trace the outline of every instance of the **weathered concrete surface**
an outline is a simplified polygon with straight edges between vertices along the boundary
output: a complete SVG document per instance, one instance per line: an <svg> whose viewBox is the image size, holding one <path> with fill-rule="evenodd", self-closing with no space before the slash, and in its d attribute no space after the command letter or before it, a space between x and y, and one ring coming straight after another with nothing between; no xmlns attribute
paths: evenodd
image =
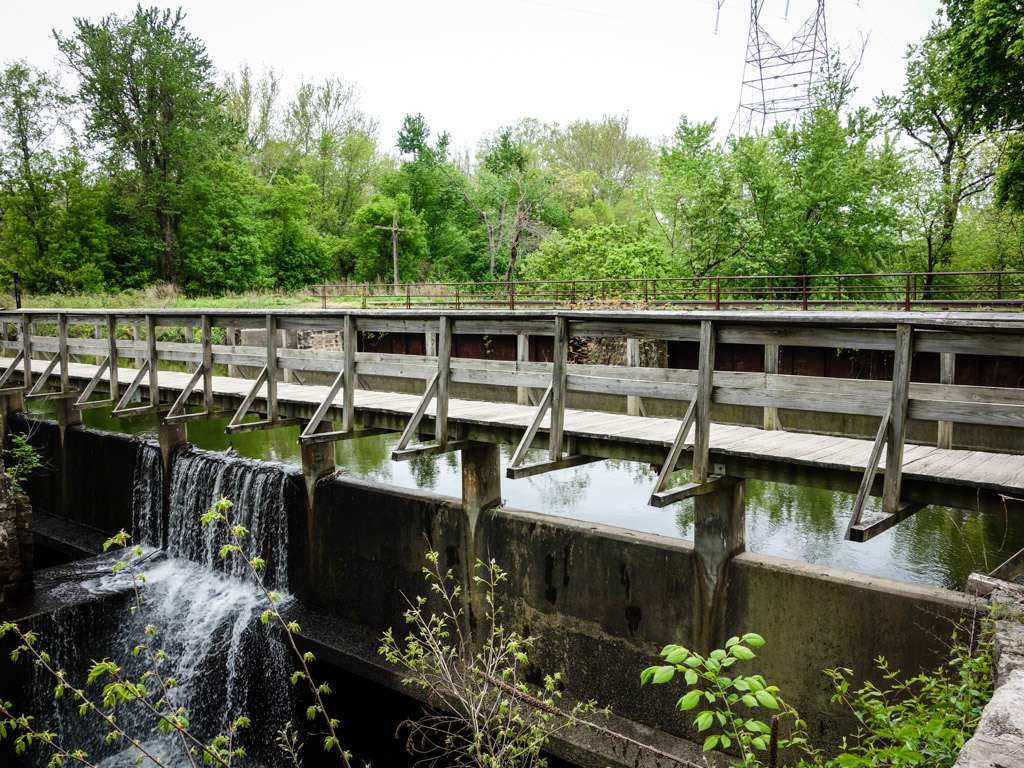
<svg viewBox="0 0 1024 768"><path fill-rule="evenodd" d="M681 689L676 686L640 688L639 675L667 642L694 645L695 554L691 542L541 514L503 508L480 516L473 557L496 560L510 575L504 599L509 625L540 638L532 658L537 673L563 671L568 696L597 699L625 720L661 729L673 737L692 738L689 721L674 708ZM945 652L939 638L946 637L949 621L977 605L965 595L743 552L729 564L729 586L725 600L726 627L732 632L758 631L769 640L751 671L762 672L807 717L812 734L821 744L850 729L849 715L832 702L824 668L849 665L862 677L874 673L873 658L881 653L906 672L935 667ZM424 591L421 569L426 552L434 548L461 581L465 579L466 520L459 501L427 492L391 488L367 481L334 476L317 485L315 538L320 544L304 580L293 583L302 600L315 609L378 632L390 627L403 632L403 595L411 597Z"/></svg>
<svg viewBox="0 0 1024 768"><path fill-rule="evenodd" d="M30 593L33 587L33 556L32 509L27 496L15 492L0 462L0 605Z"/></svg>
<svg viewBox="0 0 1024 768"><path fill-rule="evenodd" d="M994 695L983 711L981 719L974 735L966 744L957 761L956 768L1006 768L1024 766L1024 587L1001 581L989 596L989 603L995 606L993 670Z"/></svg>

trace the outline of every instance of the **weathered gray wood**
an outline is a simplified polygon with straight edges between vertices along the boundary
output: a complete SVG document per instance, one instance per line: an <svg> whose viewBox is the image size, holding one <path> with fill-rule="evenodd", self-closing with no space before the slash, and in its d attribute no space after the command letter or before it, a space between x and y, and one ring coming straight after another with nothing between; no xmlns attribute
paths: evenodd
<svg viewBox="0 0 1024 768"><path fill-rule="evenodd" d="M654 497L665 490L669 479L676 469L685 444L686 439L694 423L696 408L696 400L692 400L687 408L667 457L659 473L649 504L659 506L653 502Z"/></svg>
<svg viewBox="0 0 1024 768"><path fill-rule="evenodd" d="M149 376L149 382L148 386L150 405L155 410L159 405L158 357L157 346L156 317L152 314L145 314L146 332L146 365Z"/></svg>
<svg viewBox="0 0 1024 768"><path fill-rule="evenodd" d="M709 452L711 421L711 406L713 393L715 350L715 328L710 320L701 321L698 379L697 391L695 397L695 437L693 449L693 478L695 483L705 483L709 476Z"/></svg>
<svg viewBox="0 0 1024 768"><path fill-rule="evenodd" d="M107 354L110 365L110 375L109 379L110 397L111 402L116 401L119 390L119 384L118 361L119 355L117 333L117 320L116 315L111 314L106 317L107 325Z"/></svg>
<svg viewBox="0 0 1024 768"><path fill-rule="evenodd" d="M769 375L777 375L779 364L779 353L780 349L778 344L764 344L764 372ZM766 430L776 430L780 428L778 408L774 406L765 406L763 410L763 428Z"/></svg>
<svg viewBox="0 0 1024 768"><path fill-rule="evenodd" d="M440 372L436 372L434 376L430 381L420 399L415 410L406 425L401 435L395 450L401 451L405 449L416 434L420 423L427 410L430 403L434 398L438 388Z"/></svg>
<svg viewBox="0 0 1024 768"><path fill-rule="evenodd" d="M321 402L299 437L300 443L307 443L313 438L326 434L319 431L320 424L333 404L338 393L344 385L345 371L343 370L338 373L327 394ZM321 439L316 442L323 442Z"/></svg>
<svg viewBox="0 0 1024 768"><path fill-rule="evenodd" d="M140 388L147 375L150 371L149 360L143 362L137 371L135 376L115 406L112 411L112 415L120 417L152 412L155 410L155 406L151 404L143 406L129 408L128 405L132 400L136 393Z"/></svg>
<svg viewBox="0 0 1024 768"><path fill-rule="evenodd" d="M554 323L553 360L551 388L551 412L549 432L549 457L552 462L562 457L565 404L567 385L568 323L567 319L562 316L556 316Z"/></svg>
<svg viewBox="0 0 1024 768"><path fill-rule="evenodd" d="M68 369L69 360L68 355L68 330L67 317L65 313L58 313L57 322L58 354L60 369L60 393L66 393L70 391L70 383Z"/></svg>
<svg viewBox="0 0 1024 768"><path fill-rule="evenodd" d="M267 367L264 366L253 381L247 393L233 415L228 424L226 430L230 432L242 424L242 421L256 399L258 392L266 382L267 378Z"/></svg>
<svg viewBox="0 0 1024 768"><path fill-rule="evenodd" d="M640 356L640 339L636 337L630 337L626 339L626 367L639 367L641 363ZM626 409L628 415L637 416L642 415L642 402L639 396L633 395L627 395Z"/></svg>
<svg viewBox="0 0 1024 768"><path fill-rule="evenodd" d="M29 399L48 397L49 393L44 391L47 383L50 377L60 361L59 355L56 354L49 360L47 365L32 387L26 392L25 397Z"/></svg>
<svg viewBox="0 0 1024 768"><path fill-rule="evenodd" d="M342 431L347 432L355 429L354 395L356 384L357 365L356 358L357 335L354 318L350 315L346 315L343 327L343 352L344 356L343 371L344 376L343 393L343 408Z"/></svg>
<svg viewBox="0 0 1024 768"><path fill-rule="evenodd" d="M869 521L863 521L850 529L848 539L858 543L864 543L890 529L902 521L924 508L924 504L901 502L892 514L884 514Z"/></svg>
<svg viewBox="0 0 1024 768"><path fill-rule="evenodd" d="M517 336L517 363L529 363L529 334L519 333ZM529 393L529 389L525 386L517 386L516 395L516 403L523 405L530 405Z"/></svg>
<svg viewBox="0 0 1024 768"><path fill-rule="evenodd" d="M557 459L516 466L507 466L506 475L509 479L521 479L563 469L575 467L602 460L601 458L570 454Z"/></svg>
<svg viewBox="0 0 1024 768"><path fill-rule="evenodd" d="M392 450L391 459L394 461L408 461L418 457L429 456L458 451L462 450L470 445L470 441L464 440L450 440L444 443L437 443L414 446L408 448Z"/></svg>
<svg viewBox="0 0 1024 768"><path fill-rule="evenodd" d="M0 378L0 388L3 388L21 362L24 352L19 351L11 361L7 365Z"/></svg>
<svg viewBox="0 0 1024 768"><path fill-rule="evenodd" d="M910 374L912 357L913 337L912 327L908 324L897 325L896 345L894 355L892 390L892 401L887 439L886 464L883 498L883 511L887 514L895 514L899 506L902 477L902 466L908 413Z"/></svg>
<svg viewBox="0 0 1024 768"><path fill-rule="evenodd" d="M439 325L437 366L435 422L435 436L438 444L445 445L448 441L449 432L448 425L449 388L451 377L452 323L449 317L441 316Z"/></svg>
<svg viewBox="0 0 1024 768"><path fill-rule="evenodd" d="M532 419L511 457L509 467L518 467L524 459L536 435L541 424L551 405L553 394L553 386L549 385L545 391L535 411Z"/></svg>
<svg viewBox="0 0 1024 768"><path fill-rule="evenodd" d="M272 422L278 419L277 385L278 379L278 359L277 352L278 340L277 317L269 312L266 316L266 349L265 378L267 389L266 397L267 405L267 420Z"/></svg>
<svg viewBox="0 0 1024 768"><path fill-rule="evenodd" d="M109 371L116 376L112 371L110 357L104 359L96 370L96 372L79 395L74 406L80 409L84 408L105 406L113 404L113 398L108 398L90 403L89 399L100 382L104 380L104 375ZM0 388L3 384L3 380L0 378ZM111 392L115 392L113 385L111 385Z"/></svg>
<svg viewBox="0 0 1024 768"><path fill-rule="evenodd" d="M195 413L186 413L184 409L192 393L204 376L204 371L201 364L191 375L187 383L162 419L168 423L184 422L209 416L209 411L205 410Z"/></svg>
<svg viewBox="0 0 1024 768"><path fill-rule="evenodd" d="M213 370L212 329L209 315L203 314L200 319L200 342L202 357L200 367L202 371L203 389L203 410L207 413L211 413L214 408L214 397L212 380Z"/></svg>
<svg viewBox="0 0 1024 768"><path fill-rule="evenodd" d="M23 376L23 387L27 391L31 388L33 381L32 358L32 325L29 314L25 313L21 317L22 350Z"/></svg>
<svg viewBox="0 0 1024 768"><path fill-rule="evenodd" d="M854 504L852 514L846 530L845 538L850 539L852 530L860 525L866 503L875 479L880 458L888 436L891 414L888 409L881 420L862 478Z"/></svg>
<svg viewBox="0 0 1024 768"><path fill-rule="evenodd" d="M649 502L650 506L661 508L683 500L714 492L719 489L722 478L712 474L707 481L702 483L688 483L663 491L652 493Z"/></svg>
<svg viewBox="0 0 1024 768"><path fill-rule="evenodd" d="M943 352L940 356L940 383L944 385L953 385L955 381L955 353ZM937 425L937 447L951 449L953 442L953 421L939 421Z"/></svg>

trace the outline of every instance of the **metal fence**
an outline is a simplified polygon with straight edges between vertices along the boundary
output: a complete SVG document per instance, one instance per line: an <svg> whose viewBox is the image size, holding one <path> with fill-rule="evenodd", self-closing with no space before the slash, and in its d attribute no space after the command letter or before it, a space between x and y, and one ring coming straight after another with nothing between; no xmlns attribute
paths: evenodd
<svg viewBox="0 0 1024 768"><path fill-rule="evenodd" d="M409 283L396 287L389 283L355 283L319 284L309 288L326 310L332 303L371 308L434 306L457 308L544 308L564 306L604 306L625 305L650 307L736 309L740 308L861 309L966 309L983 307L1024 308L1024 271L963 271L955 272L908 272L808 275L693 276L695 277Z"/></svg>

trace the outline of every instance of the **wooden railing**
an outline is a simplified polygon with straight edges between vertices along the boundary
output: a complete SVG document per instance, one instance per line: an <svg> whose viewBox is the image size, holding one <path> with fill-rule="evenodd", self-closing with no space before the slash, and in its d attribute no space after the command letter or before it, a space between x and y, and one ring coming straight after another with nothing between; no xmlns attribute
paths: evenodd
<svg viewBox="0 0 1024 768"><path fill-rule="evenodd" d="M390 307L411 308L426 305L461 308L505 307L510 309L610 304L642 305L649 307L736 309L741 308L799 308L803 310L832 308L891 309L910 311L915 309L995 307L1017 309L1024 307L1024 271L958 271L799 275L744 275L556 280L409 283L396 287L390 283L347 283L311 285L310 290L327 310L331 303L383 308Z"/></svg>
<svg viewBox="0 0 1024 768"><path fill-rule="evenodd" d="M508 474L523 477L594 460L574 452L563 430L568 392L586 392L689 403L650 499L658 507L708 491L717 481L708 459L712 404L764 407L766 428L778 427L778 409L878 417L878 430L858 493L848 535L861 540L877 534L914 510L901 501L900 487L907 421L913 419L938 422L938 447L951 448L953 423L1024 428L1024 389L954 384L957 354L1024 357L1024 317L1008 313L859 313L855 315L820 312L457 312L432 309L419 311L184 311L36 310L0 313L5 329L3 346L14 355L0 377L0 394L19 392L30 398L68 398L79 408L111 407L115 415L155 414L169 422L204 418L213 412L215 366L255 366L261 370L229 422L228 431L271 428L298 421L284 417L277 396L283 370L333 373L334 382L304 425L300 441L314 443L360 436L353 397L360 375L377 375L425 381L426 389L395 450L395 459L462 448L448 422L449 385L470 384L544 392L512 457ZM697 370L643 367L635 356L632 366L569 363L568 348L572 337L610 337L631 340L683 340L700 343ZM780 347L884 350L894 356L891 382L778 374L778 355ZM552 362L479 360L452 356L452 336L456 333L554 337ZM425 333L428 355L388 354L358 351L360 334ZM764 346L766 372L715 371L715 349L721 343ZM340 353L298 349L281 343L279 331L311 331L337 334L342 341ZM188 382L170 405L160 404L158 370L184 363L190 368ZM884 519L863 525L861 517L885 447ZM911 382L913 353L939 353L941 361L941 383ZM668 485L687 446L692 428L692 482L674 489ZM76 358L96 366L91 379L82 388L72 387L69 367ZM435 402L434 443L412 445L430 404ZM266 345L227 344L236 329L260 329L266 333ZM547 459L531 464L525 458L547 418ZM119 381L119 362L136 360L130 383ZM318 431L331 411L341 416L339 431ZM39 355L48 362L37 376L30 362ZM94 399L94 393L108 380L110 397ZM131 402L148 386L148 400L141 405ZM264 414L257 422L244 420L255 409ZM198 412L186 411L189 402L202 404ZM11 385L20 370L22 382Z"/></svg>

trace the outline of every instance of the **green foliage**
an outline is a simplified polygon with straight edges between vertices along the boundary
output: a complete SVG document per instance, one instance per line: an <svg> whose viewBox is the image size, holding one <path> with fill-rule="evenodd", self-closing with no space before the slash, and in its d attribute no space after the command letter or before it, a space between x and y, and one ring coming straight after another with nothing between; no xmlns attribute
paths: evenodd
<svg viewBox="0 0 1024 768"><path fill-rule="evenodd" d="M832 701L850 712L857 722L857 731L843 738L834 757L811 745L799 714L783 701L777 687L768 685L761 675L740 675L731 670L734 665L753 660L764 641L760 635L750 633L727 640L726 647L702 656L678 645L667 645L660 653L667 664L648 667L641 674L641 683L666 684L682 676L687 690L677 701L677 709L686 713L702 707L692 722L699 733L708 733L703 743L704 751L719 748L739 756L731 765L747 768L780 765L774 757L787 750L797 768L950 768L975 730L984 707L992 695L992 647L991 620L983 620L980 633L967 632L967 625L961 621L953 635L947 662L935 670L905 677L881 656L875 661L881 685L868 680L856 688L852 669L844 668L824 670L833 690ZM787 719L788 737L779 737L781 719ZM759 718L760 713L770 716L770 723Z"/></svg>
<svg viewBox="0 0 1024 768"><path fill-rule="evenodd" d="M777 720L780 715L789 716L798 730L804 726L794 711L781 700L778 687L769 685L761 675L744 675L733 672L733 665L753 660L756 656L754 649L764 645L764 639L754 632L728 639L724 649L717 649L704 656L674 644L666 646L660 654L668 664L646 668L641 674L641 683L665 684L671 682L678 672L689 689L677 700L676 708L684 713L701 708L692 722L699 733L707 733L702 745L704 752L719 748L738 751L743 768L758 768L764 764L762 758L791 742L776 744L778 729ZM762 721L761 716L768 716L769 722Z"/></svg>
<svg viewBox="0 0 1024 768"><path fill-rule="evenodd" d="M544 675L541 688L531 687L524 681L535 640L504 626L497 592L508 576L495 562L475 562L472 589L480 592L482 645L477 651L468 631L468 597L457 582L453 570L441 567L438 552L429 552L423 572L429 596L417 596L408 606L404 616L409 632L403 641L390 629L383 634L379 652L388 662L402 669L404 684L420 688L432 703L432 709L420 719L406 724L410 732L406 745L412 755L422 755L428 761L444 756L444 765L483 768L525 768L547 765L540 752L556 733L588 722L579 718L601 712L593 701L562 709L557 705L562 696L559 673Z"/></svg>
<svg viewBox="0 0 1024 768"><path fill-rule="evenodd" d="M626 277L669 277L675 272L661 245L650 236L622 226L609 226L582 230L571 230L563 235L557 235L544 242L540 248L526 259L522 271L522 278L530 280L548 279L557 280Z"/></svg>
<svg viewBox="0 0 1024 768"><path fill-rule="evenodd" d="M371 282L392 282L394 274L391 226L396 226L401 230L397 234L400 279L407 281L424 276L416 273L428 249L424 225L421 219L412 209L408 195L400 194L394 198L376 194L355 213L344 248L344 257L357 280Z"/></svg>
<svg viewBox="0 0 1024 768"><path fill-rule="evenodd" d="M29 436L24 433L12 433L10 437L11 447L4 449L4 467L14 492L24 492L24 483L36 472L44 466L42 458L36 450L29 442Z"/></svg>

